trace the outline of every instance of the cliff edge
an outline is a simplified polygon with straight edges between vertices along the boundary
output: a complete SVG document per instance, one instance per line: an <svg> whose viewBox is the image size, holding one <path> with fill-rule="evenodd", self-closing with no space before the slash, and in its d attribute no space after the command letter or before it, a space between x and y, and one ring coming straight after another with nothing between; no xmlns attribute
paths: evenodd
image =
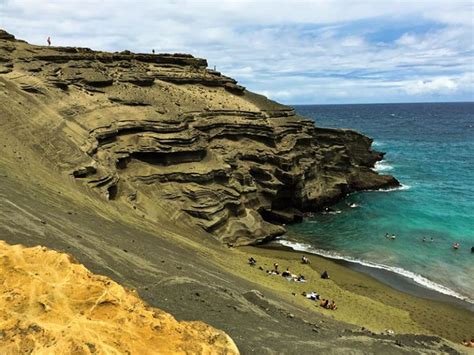
<svg viewBox="0 0 474 355"><path fill-rule="evenodd" d="M300 221L304 212L319 210L353 191L384 188L399 185L392 176L378 174L371 169L384 155L371 149L372 140L354 131L320 128L312 121L296 115L293 109L250 92L230 78L207 68L206 60L183 54L137 54L126 51L113 53L99 52L86 48L36 46L18 40L4 31L0 31L0 93L1 127L4 132L21 138L37 156L57 166L59 173L68 174L108 199L126 204L138 214L159 224L171 222L200 227L226 243L235 245L256 244L273 238L286 232L281 224Z"/></svg>

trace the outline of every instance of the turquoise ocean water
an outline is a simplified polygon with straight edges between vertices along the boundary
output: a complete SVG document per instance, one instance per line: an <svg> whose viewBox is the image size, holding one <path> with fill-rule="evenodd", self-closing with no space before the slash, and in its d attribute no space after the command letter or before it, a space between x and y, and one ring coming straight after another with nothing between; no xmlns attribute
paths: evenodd
<svg viewBox="0 0 474 355"><path fill-rule="evenodd" d="M336 212L316 214L300 224L290 226L288 234L280 242L290 241L293 247L378 268L390 270L403 275L419 284L474 303L474 254L470 251L474 243L474 103L440 103L433 104L314 105L294 107L299 114L313 119L318 126L354 129L367 135L374 139L374 148L386 152L385 158L376 168L379 172L393 174L402 184L402 188L387 192L377 191L352 194L335 206ZM385 233L396 234L396 241L386 240ZM454 242L461 243L458 251L451 248Z"/></svg>

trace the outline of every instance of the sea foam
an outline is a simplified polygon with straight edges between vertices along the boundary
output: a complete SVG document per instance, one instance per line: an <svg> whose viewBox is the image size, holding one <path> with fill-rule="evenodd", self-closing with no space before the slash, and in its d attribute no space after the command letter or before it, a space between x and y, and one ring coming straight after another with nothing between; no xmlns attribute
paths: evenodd
<svg viewBox="0 0 474 355"><path fill-rule="evenodd" d="M341 260L362 265L368 267L387 271L395 273L411 280L417 284L424 287L438 292L447 295L451 296L469 303L474 304L474 300L462 295L455 291L447 287L430 280L418 274L399 267L390 266L373 262L362 260L348 256L345 256L335 252L315 248L308 244L281 239L276 242L297 251L301 251L322 256L330 259Z"/></svg>
<svg viewBox="0 0 474 355"><path fill-rule="evenodd" d="M374 191L381 192L386 192L401 191L410 190L412 187L410 185L402 184L400 186L391 188L384 188L376 190Z"/></svg>
<svg viewBox="0 0 474 355"><path fill-rule="evenodd" d="M385 161L380 161L376 162L374 167L373 170L378 172L387 171L393 170L393 166L389 164Z"/></svg>

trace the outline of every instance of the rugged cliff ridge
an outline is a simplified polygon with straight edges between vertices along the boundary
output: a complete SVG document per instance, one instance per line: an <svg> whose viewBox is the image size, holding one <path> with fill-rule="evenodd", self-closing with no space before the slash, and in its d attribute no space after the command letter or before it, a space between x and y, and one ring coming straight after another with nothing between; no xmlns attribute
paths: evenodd
<svg viewBox="0 0 474 355"><path fill-rule="evenodd" d="M38 353L59 354L110 354L114 353L143 354L149 353L188 354L238 354L239 352L233 341L225 333L198 321L192 322L178 322L170 315L158 309L149 307L142 302L134 292L128 291L107 277L94 275L68 255L49 250L43 247L25 248L19 245L11 246L0 240L0 281L3 289L0 301L0 350L2 354Z"/></svg>
<svg viewBox="0 0 474 355"><path fill-rule="evenodd" d="M0 34L0 106L2 114L0 125L14 135L27 136L33 149L67 173L110 199L126 203L144 217L161 222L168 220L200 227L227 243L237 245L258 243L284 233L284 228L277 223L289 223L301 220L303 212L318 210L353 191L397 186L398 182L391 176L379 175L371 170L375 162L383 157L383 153L371 151L372 140L354 131L319 128L310 120L297 116L292 109L250 92L231 79L207 68L205 60L182 54L136 54L126 51L118 53L97 52L84 48L34 46L15 39L3 30Z"/></svg>

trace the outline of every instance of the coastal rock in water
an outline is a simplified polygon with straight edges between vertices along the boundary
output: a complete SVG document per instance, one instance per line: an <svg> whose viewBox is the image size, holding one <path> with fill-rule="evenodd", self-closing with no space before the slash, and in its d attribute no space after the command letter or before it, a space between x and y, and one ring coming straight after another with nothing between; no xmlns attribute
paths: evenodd
<svg viewBox="0 0 474 355"><path fill-rule="evenodd" d="M304 212L318 211L354 191L399 186L397 180L388 175L379 175L371 169L384 155L371 149L372 140L354 131L316 127L313 121L296 115L293 109L248 91L234 80L208 68L205 60L182 54L137 54L126 51L118 53L97 52L87 48L36 46L14 40L3 31L0 38L0 57L10 66L1 72L0 79L8 93L1 98L2 124L15 135L28 136L30 146L38 155L59 167L59 172L68 173L115 203L127 204L143 216L159 225L170 221L192 227L198 226L224 242L234 245L254 244L269 240L286 232L280 224L300 221Z"/></svg>
<svg viewBox="0 0 474 355"><path fill-rule="evenodd" d="M115 353L143 354L150 353L239 354L238 349L230 337L225 333L199 321L187 322L178 322L169 314L158 309L147 306L134 292L125 289L107 277L92 274L83 266L77 263L68 255L49 250L43 247L25 248L19 245L11 246L0 240L0 281L4 289L0 303L0 321L2 328L0 335L0 354L36 353L64 354Z"/></svg>

